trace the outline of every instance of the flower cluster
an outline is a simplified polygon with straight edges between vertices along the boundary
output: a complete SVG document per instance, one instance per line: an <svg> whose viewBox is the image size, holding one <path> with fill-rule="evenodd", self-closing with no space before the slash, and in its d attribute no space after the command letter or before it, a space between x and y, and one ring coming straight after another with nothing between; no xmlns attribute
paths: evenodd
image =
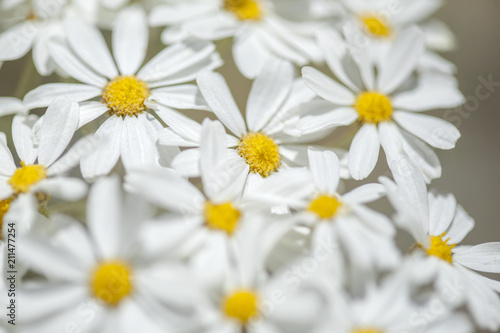
<svg viewBox="0 0 500 333"><path fill-rule="evenodd" d="M429 18L443 3L437 0L0 0L0 62L22 61L46 82L33 88L18 87L23 98L0 97L1 122L12 121L10 133L0 133L0 221L2 226L0 298L7 311L0 322L0 332L55 333L169 332L280 333L298 332L373 333L473 332L477 328L495 331L500 328L500 283L480 273L500 273L500 242L466 246L459 245L475 224L453 195L427 190L433 179L441 177L442 167L434 149L452 150L461 134L452 124L423 112L458 107L465 100L458 88L454 66L437 53L454 49L454 37L444 24ZM371 203L386 197L396 212L390 217ZM239 85L226 83L241 74L251 86L247 99ZM395 241L399 231L411 235L414 245L408 250ZM224 68L234 60L230 78ZM375 174L378 183L362 181ZM387 161L378 161L381 148ZM0 81L10 80L0 72Z"/></svg>

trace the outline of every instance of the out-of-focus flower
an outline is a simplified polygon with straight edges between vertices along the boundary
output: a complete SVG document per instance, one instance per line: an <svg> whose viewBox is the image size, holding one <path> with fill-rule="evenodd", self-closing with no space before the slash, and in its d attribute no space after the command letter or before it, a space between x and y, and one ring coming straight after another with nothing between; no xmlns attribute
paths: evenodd
<svg viewBox="0 0 500 333"><path fill-rule="evenodd" d="M240 0L202 0L180 1L167 1L151 11L150 18L151 26L167 26L163 34L162 39L166 44L192 36L210 40L217 40L234 36L233 51L233 57L238 68L243 75L249 78L255 78L268 60L273 57L278 57L292 62L301 66L313 61L322 61L322 55L315 41L314 36L315 29L318 24L308 19L309 15L308 1ZM303 21L289 20L285 16L301 17Z"/></svg>

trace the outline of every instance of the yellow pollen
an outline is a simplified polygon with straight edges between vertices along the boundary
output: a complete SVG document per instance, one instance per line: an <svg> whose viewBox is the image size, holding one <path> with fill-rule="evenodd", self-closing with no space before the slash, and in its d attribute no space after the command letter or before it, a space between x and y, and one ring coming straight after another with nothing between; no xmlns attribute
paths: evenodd
<svg viewBox="0 0 500 333"><path fill-rule="evenodd" d="M426 251L429 256L435 256L451 264L453 260L452 257L452 250L455 246L455 244L448 244L449 238L444 239L446 233L444 233L440 236L430 236L431 244L429 248Z"/></svg>
<svg viewBox="0 0 500 333"><path fill-rule="evenodd" d="M278 169L281 159L278 145L268 136L262 133L250 133L243 137L238 146L237 151L241 157L243 157L250 168L250 171L259 174L263 177L267 177Z"/></svg>
<svg viewBox="0 0 500 333"><path fill-rule="evenodd" d="M117 306L121 300L130 294L132 290L131 277L132 272L128 264L118 261L107 261L109 262L104 262L98 265L94 271L91 278L91 290L94 297L101 300L109 306Z"/></svg>
<svg viewBox="0 0 500 333"><path fill-rule="evenodd" d="M372 123L377 124L384 121L388 121L391 119L393 110L392 105L390 98L385 95L375 92L363 92L358 95L356 102L354 106L359 116L359 120L366 123Z"/></svg>
<svg viewBox="0 0 500 333"><path fill-rule="evenodd" d="M0 239L3 239L2 229L3 227L3 221L4 215L8 212L10 205L11 201L12 203L13 198L9 198L0 201Z"/></svg>
<svg viewBox="0 0 500 333"><path fill-rule="evenodd" d="M233 206L230 202L225 203L216 205L206 201L205 208L205 219L208 227L211 229L221 230L226 232L230 235L232 234L237 226L240 215L240 211Z"/></svg>
<svg viewBox="0 0 500 333"><path fill-rule="evenodd" d="M376 37L386 38L392 36L392 29L388 23L384 18L379 15L375 14L374 15L368 14L369 15L364 15L360 18L367 32Z"/></svg>
<svg viewBox="0 0 500 333"><path fill-rule="evenodd" d="M309 205L309 210L317 214L320 218L325 219L331 218L335 215L342 204L336 197L325 195L321 195L311 202L310 207Z"/></svg>
<svg viewBox="0 0 500 333"><path fill-rule="evenodd" d="M112 115L121 116L132 116L137 115L146 110L145 101L150 95L150 91L146 83L134 76L118 76L107 84L102 91L102 99L103 103L106 103Z"/></svg>
<svg viewBox="0 0 500 333"><path fill-rule="evenodd" d="M258 298L256 294L252 291L248 290L239 290L227 296L223 304L223 310L225 314L229 317L236 319L243 325L247 324L253 318L257 317L258 313Z"/></svg>
<svg viewBox="0 0 500 333"><path fill-rule="evenodd" d="M17 169L11 177L8 182L13 189L16 194L28 192L31 187L43 179L47 178L47 172L46 168L42 165L37 164L31 165L27 165L21 162L21 167Z"/></svg>
<svg viewBox="0 0 500 333"><path fill-rule="evenodd" d="M258 20L261 18L262 14L261 8L259 2L255 0L224 0L224 9L232 13L240 20Z"/></svg>

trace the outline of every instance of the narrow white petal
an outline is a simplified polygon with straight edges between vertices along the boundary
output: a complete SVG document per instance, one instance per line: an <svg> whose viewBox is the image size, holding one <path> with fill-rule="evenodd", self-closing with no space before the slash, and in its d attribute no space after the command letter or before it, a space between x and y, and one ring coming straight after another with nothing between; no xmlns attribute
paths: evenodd
<svg viewBox="0 0 500 333"><path fill-rule="evenodd" d="M96 119L107 111L108 111L108 108L104 103L91 101L89 102L83 102L79 104L79 119L78 128L79 128Z"/></svg>
<svg viewBox="0 0 500 333"><path fill-rule="evenodd" d="M374 183L365 184L358 187L343 195L342 196L343 200L347 201L351 203L359 204L368 203L376 200L384 196L386 192L385 188L382 184Z"/></svg>
<svg viewBox="0 0 500 333"><path fill-rule="evenodd" d="M264 66L254 82L250 91L247 104L246 115L247 124L250 131L256 132L262 129L274 115L289 93L292 87L294 76L294 69L291 63L275 59L270 59Z"/></svg>
<svg viewBox="0 0 500 333"><path fill-rule="evenodd" d="M176 156L172 162L172 168L177 171L178 174L187 177L199 177L201 173L200 168L200 151L197 147L192 149L188 149L183 151Z"/></svg>
<svg viewBox="0 0 500 333"><path fill-rule="evenodd" d="M450 228L447 231L447 235L450 239L450 243L456 244L462 241L465 237L475 226L475 222L464 209L462 206L458 205L455 216L452 223Z"/></svg>
<svg viewBox="0 0 500 333"><path fill-rule="evenodd" d="M5 133L0 133L0 175L10 177L14 172L16 170L16 166L9 148L8 149Z"/></svg>
<svg viewBox="0 0 500 333"><path fill-rule="evenodd" d="M321 151L310 148L308 150L308 154L311 172L315 183L322 194L332 195L336 192L340 178L340 163L338 157L334 152L325 150L326 151Z"/></svg>
<svg viewBox="0 0 500 333"><path fill-rule="evenodd" d="M471 269L483 272L494 273L500 273L500 242L494 242L490 243L486 243L474 246L453 255L453 259L460 264L465 266Z"/></svg>
<svg viewBox="0 0 500 333"><path fill-rule="evenodd" d="M180 85L158 88L153 90L149 100L151 100L168 107L179 109L210 110L199 89L196 85L188 84Z"/></svg>
<svg viewBox="0 0 500 333"><path fill-rule="evenodd" d="M102 259L111 259L116 258L122 241L121 237L122 205L122 197L120 181L116 176L111 178L101 178L91 187L88 198L87 209L87 222L89 231L92 236L99 251L99 257Z"/></svg>
<svg viewBox="0 0 500 333"><path fill-rule="evenodd" d="M83 84L61 83L48 83L40 86L32 90L25 95L23 102L28 110L40 107L45 107L51 104L57 97L64 96L74 101L79 102L91 99L100 95L101 93L101 89L94 86Z"/></svg>
<svg viewBox="0 0 500 333"><path fill-rule="evenodd" d="M333 106L318 102L311 102L302 106L304 110L311 108L318 110L315 106L325 110L327 112L323 112L316 115L307 115L298 121L297 127L303 135L314 133L331 128L350 125L358 119L358 113L351 107L345 107L337 108L332 110Z"/></svg>
<svg viewBox="0 0 500 333"><path fill-rule="evenodd" d="M255 33L252 31L245 31L235 39L232 50L235 63L241 73L248 78L255 78L258 74L264 65L265 61L269 59L269 52L267 48L263 43L259 32Z"/></svg>
<svg viewBox="0 0 500 333"><path fill-rule="evenodd" d="M349 169L353 178L357 180L366 178L373 170L377 162L380 149L380 145L378 133L376 126L371 124L364 124L359 130L352 142L349 152Z"/></svg>
<svg viewBox="0 0 500 333"><path fill-rule="evenodd" d="M42 181L34 186L33 187L33 191L37 192L37 191L48 194L53 197L67 201L76 201L82 199L86 195L87 191L87 187L86 183L82 180L77 178L59 177L54 177Z"/></svg>
<svg viewBox="0 0 500 333"><path fill-rule="evenodd" d="M38 32L39 28L30 21L24 21L5 31L0 34L0 61L5 61L19 59L29 51Z"/></svg>
<svg viewBox="0 0 500 333"><path fill-rule="evenodd" d="M334 81L334 80L318 70L312 67L304 67L302 70L302 76L307 85L322 98L335 104L345 106L352 106L355 102L355 95L351 91Z"/></svg>
<svg viewBox="0 0 500 333"><path fill-rule="evenodd" d="M197 81L199 88L208 104L221 122L232 132L238 137L242 137L246 132L245 122L234 100L230 90L224 78L218 73L205 71L198 74Z"/></svg>
<svg viewBox="0 0 500 333"><path fill-rule="evenodd" d="M378 79L378 89L382 92L388 94L392 92L399 87L402 83L415 69L418 61L423 53L425 48L425 37L421 31L416 27L412 27L400 33L400 34L392 46L392 47L387 50L387 54L382 59L380 65Z"/></svg>
<svg viewBox="0 0 500 333"><path fill-rule="evenodd" d="M120 12L114 24L113 31L113 53L117 63L119 71L123 75L131 75L135 74L143 62L147 51L149 31L145 12L139 6L132 6Z"/></svg>
<svg viewBox="0 0 500 333"><path fill-rule="evenodd" d="M398 124L409 132L436 148L448 150L454 148L457 140L459 139L461 135L457 128L447 121L431 116L400 111L394 113L393 117Z"/></svg>
<svg viewBox="0 0 500 333"><path fill-rule="evenodd" d="M64 152L75 132L78 126L79 118L79 111L78 104L65 97L59 97L49 106L44 116L40 132L38 160L42 165L49 166Z"/></svg>
<svg viewBox="0 0 500 333"><path fill-rule="evenodd" d="M30 164L34 163L37 156L37 148L33 141L34 138L33 127L38 120L38 116L34 115L23 116L19 115L14 117L12 125L13 139L16 150L19 157L25 164Z"/></svg>
<svg viewBox="0 0 500 333"><path fill-rule="evenodd" d="M65 21L64 26L66 30L69 43L71 47L79 57L81 59L91 68L101 75L111 79L115 78L118 74L117 70L102 34L96 27L78 20Z"/></svg>
<svg viewBox="0 0 500 333"><path fill-rule="evenodd" d="M443 234L449 227L454 217L457 206L456 198L453 195L449 194L445 196L436 194L431 192L429 195L429 234L437 236Z"/></svg>
<svg viewBox="0 0 500 333"><path fill-rule="evenodd" d="M124 167L128 170L135 167L150 165L154 165L156 160L155 153L156 132L150 132L143 123L148 121L142 113L139 117L124 117L123 126L121 134L121 157Z"/></svg>
<svg viewBox="0 0 500 333"><path fill-rule="evenodd" d="M12 97L0 97L0 116L11 114L23 113L25 112L27 108L23 103L23 102L16 98Z"/></svg>
<svg viewBox="0 0 500 333"><path fill-rule="evenodd" d="M167 107L157 106L155 111L158 115L169 127L173 131L187 141L192 142L199 144L200 140L201 125L197 122L179 112L178 112Z"/></svg>

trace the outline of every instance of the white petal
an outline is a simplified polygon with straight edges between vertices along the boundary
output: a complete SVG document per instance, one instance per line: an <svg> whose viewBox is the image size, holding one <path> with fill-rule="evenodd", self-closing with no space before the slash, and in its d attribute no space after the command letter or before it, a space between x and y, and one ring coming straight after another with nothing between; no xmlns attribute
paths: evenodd
<svg viewBox="0 0 500 333"><path fill-rule="evenodd" d="M382 92L388 94L392 92L399 87L404 80L413 72L416 67L417 63L424 51L425 47L425 38L422 32L417 27L413 27L406 30L400 34L392 46L392 47L387 50L387 54L382 58L379 69L378 82L378 89Z"/></svg>
<svg viewBox="0 0 500 333"><path fill-rule="evenodd" d="M201 173L200 168L200 150L195 148L193 149L188 149L183 151L176 156L172 162L172 168L177 171L178 174L187 177L199 177Z"/></svg>
<svg viewBox="0 0 500 333"><path fill-rule="evenodd" d="M97 137L93 135L89 135L82 138L72 145L70 149L60 158L48 168L47 173L50 176L59 175L63 174L67 172L73 168L79 165L81 158L87 155L98 147L102 144L101 140Z"/></svg>
<svg viewBox="0 0 500 333"><path fill-rule="evenodd" d="M428 76L420 79L417 88L397 95L392 100L393 106L398 109L414 111L425 111L430 110L456 107L464 103L465 99L459 90L456 85L456 81L454 78L435 75L435 76Z"/></svg>
<svg viewBox="0 0 500 333"><path fill-rule="evenodd" d="M342 199L350 203L354 203L359 204L371 202L376 200L380 198L385 195L386 191L385 187L381 184L375 183L371 183L369 184L365 184L358 187L343 195L342 194Z"/></svg>
<svg viewBox="0 0 500 333"><path fill-rule="evenodd" d="M84 102L80 103L79 112L79 119L78 128L79 128L96 119L107 111L108 111L108 108L104 103L91 101L89 102Z"/></svg>
<svg viewBox="0 0 500 333"><path fill-rule="evenodd" d="M105 41L102 35L98 29L92 25L83 22L78 20L65 21L64 26L66 30L69 43L71 47L78 56L81 59L91 68L101 75L111 79L115 78L118 74L114 63Z"/></svg>
<svg viewBox="0 0 500 333"><path fill-rule="evenodd" d="M302 76L307 85L322 98L335 104L346 106L352 106L355 102L355 95L351 91L334 81L334 80L318 70L312 67L304 67L302 70Z"/></svg>
<svg viewBox="0 0 500 333"><path fill-rule="evenodd" d="M180 109L210 110L200 91L196 85L188 84L179 85L154 89L150 97L150 100L157 102L168 107Z"/></svg>
<svg viewBox="0 0 500 333"><path fill-rule="evenodd" d="M81 159L81 171L84 178L89 179L94 179L95 177L109 173L116 163L120 155L121 133L123 125L123 120L119 117L112 116L108 119L100 126L95 135L101 140L103 140L103 144L98 147L94 152Z"/></svg>
<svg viewBox="0 0 500 333"><path fill-rule="evenodd" d="M447 235L450 239L450 244L456 244L462 241L469 232L474 228L475 222L468 214L463 208L462 206L458 205L455 216L452 223L451 227L447 231Z"/></svg>
<svg viewBox="0 0 500 333"><path fill-rule="evenodd" d="M156 160L155 144L156 140L156 134L154 130L152 131L146 126L148 121L145 115L142 114L137 117L125 117L123 121L123 126L121 134L121 144L120 149L121 153L121 157L124 167L128 170L135 167L150 165L154 165Z"/></svg>
<svg viewBox="0 0 500 333"><path fill-rule="evenodd" d="M0 97L0 116L2 116L10 114L23 113L25 112L27 108L23 105L23 102L16 98L12 97Z"/></svg>
<svg viewBox="0 0 500 333"><path fill-rule="evenodd" d="M454 217L457 206L456 200L454 196L450 194L445 196L436 194L431 192L429 195L429 234L432 235L438 236L444 233L448 228L452 222Z"/></svg>
<svg viewBox="0 0 500 333"><path fill-rule="evenodd" d="M14 117L12 126L12 130L14 134L13 139L16 150L19 157L23 162L27 164L31 164L35 161L37 154L37 148L33 141L34 137L33 128L34 124L38 121L38 116L34 115L23 116L19 115Z"/></svg>
<svg viewBox="0 0 500 333"><path fill-rule="evenodd" d="M454 148L457 140L459 139L461 135L457 128L447 121L431 116L400 111L394 113L393 117L398 123L402 127L435 148L446 149L446 150Z"/></svg>
<svg viewBox="0 0 500 333"><path fill-rule="evenodd" d="M19 59L29 51L32 45L34 39L38 33L39 28L30 21L24 21L5 31L0 34L0 61L12 60Z"/></svg>
<svg viewBox="0 0 500 333"><path fill-rule="evenodd" d="M205 71L198 74L197 81L199 88L208 104L221 122L232 132L238 137L242 137L246 132L245 124L242 116L234 100L230 90L224 78L218 73Z"/></svg>
<svg viewBox="0 0 500 333"><path fill-rule="evenodd" d="M155 111L158 115L169 127L173 131L189 142L193 142L199 145L200 139L201 125L197 122L179 112L178 112L167 107L157 106Z"/></svg>
<svg viewBox="0 0 500 333"><path fill-rule="evenodd" d="M79 111L78 104L65 97L59 97L49 106L44 116L40 132L38 160L42 165L49 166L61 155L68 145L78 126L79 116Z"/></svg>
<svg viewBox="0 0 500 333"><path fill-rule="evenodd" d="M226 154L227 148L225 131L221 123L217 121L211 121L207 119L203 123L201 131L200 154L200 165L201 177L203 184L203 188L208 197L213 199L220 190L226 184L219 184L223 180L222 176L227 176L226 169Z"/></svg>
<svg viewBox="0 0 500 333"><path fill-rule="evenodd" d="M87 222L89 231L92 236L99 251L99 257L102 259L109 259L116 258L121 244L122 216L122 198L120 180L116 177L110 178L101 178L91 187L88 198L87 209Z"/></svg>
<svg viewBox="0 0 500 333"><path fill-rule="evenodd" d="M322 194L332 195L336 192L340 178L340 163L336 154L331 151L321 151L310 148L308 150L308 154L311 172L315 183Z"/></svg>
<svg viewBox="0 0 500 333"><path fill-rule="evenodd" d="M371 124L364 124L359 130L352 142L349 152L349 169L353 178L357 180L366 178L372 171L377 163L380 147L378 132L376 126Z"/></svg>
<svg viewBox="0 0 500 333"><path fill-rule="evenodd" d="M54 177L42 181L34 186L33 187L33 191L39 191L43 193L46 193L56 198L61 199L67 201L76 201L82 199L86 195L87 191L87 185L83 180L75 178L59 177Z"/></svg>
<svg viewBox="0 0 500 333"><path fill-rule="evenodd" d="M9 177L15 172L16 168L11 152L7 145L6 138L4 133L0 133L0 173L1 175Z"/></svg>
<svg viewBox="0 0 500 333"><path fill-rule="evenodd" d="M274 59L270 59L264 66L254 82L250 91L247 104L246 114L246 118L249 130L253 132L257 132L262 129L278 110L278 109L289 93L292 87L294 76L294 69L292 63Z"/></svg>
<svg viewBox="0 0 500 333"><path fill-rule="evenodd" d="M500 242L493 242L489 243L486 243L474 246L453 255L453 260L471 269L483 272L494 273L500 273Z"/></svg>
<svg viewBox="0 0 500 333"><path fill-rule="evenodd" d="M58 96L64 96L74 101L79 102L84 101L99 96L101 93L101 89L94 86L83 84L59 83L48 83L40 86L32 90L25 95L23 102L28 110L40 107L45 107L51 104Z"/></svg>
<svg viewBox="0 0 500 333"><path fill-rule="evenodd" d="M311 108L319 107L326 109L330 110L316 115L307 115L298 121L297 128L301 131L302 135L314 133L330 128L350 125L358 119L358 113L351 107L344 107L333 109L331 112L332 105L326 105L316 102L312 102L301 106L305 110Z"/></svg>
<svg viewBox="0 0 500 333"><path fill-rule="evenodd" d="M188 212L193 213L197 212L205 201L202 195L196 187L178 175L172 169L155 169L149 168L147 169L135 170L128 173L125 178L127 191L140 195L146 198L150 201L166 209L172 210L176 212L184 213Z"/></svg>
<svg viewBox="0 0 500 333"><path fill-rule="evenodd" d="M98 87L103 87L107 84L107 80L100 76L96 74L85 66L74 54L65 47L57 43L50 43L50 52L57 65L60 66L65 73L79 81Z"/></svg>
<svg viewBox="0 0 500 333"><path fill-rule="evenodd" d="M269 58L269 52L263 43L260 37L260 33L247 32L243 33L235 39L232 50L235 63L241 73L248 78L254 78L257 76L264 64Z"/></svg>
<svg viewBox="0 0 500 333"><path fill-rule="evenodd" d="M145 12L139 6L132 6L120 12L114 24L113 31L113 53L117 63L119 70L122 75L131 75L135 74L144 60L147 50L149 35L149 31Z"/></svg>

